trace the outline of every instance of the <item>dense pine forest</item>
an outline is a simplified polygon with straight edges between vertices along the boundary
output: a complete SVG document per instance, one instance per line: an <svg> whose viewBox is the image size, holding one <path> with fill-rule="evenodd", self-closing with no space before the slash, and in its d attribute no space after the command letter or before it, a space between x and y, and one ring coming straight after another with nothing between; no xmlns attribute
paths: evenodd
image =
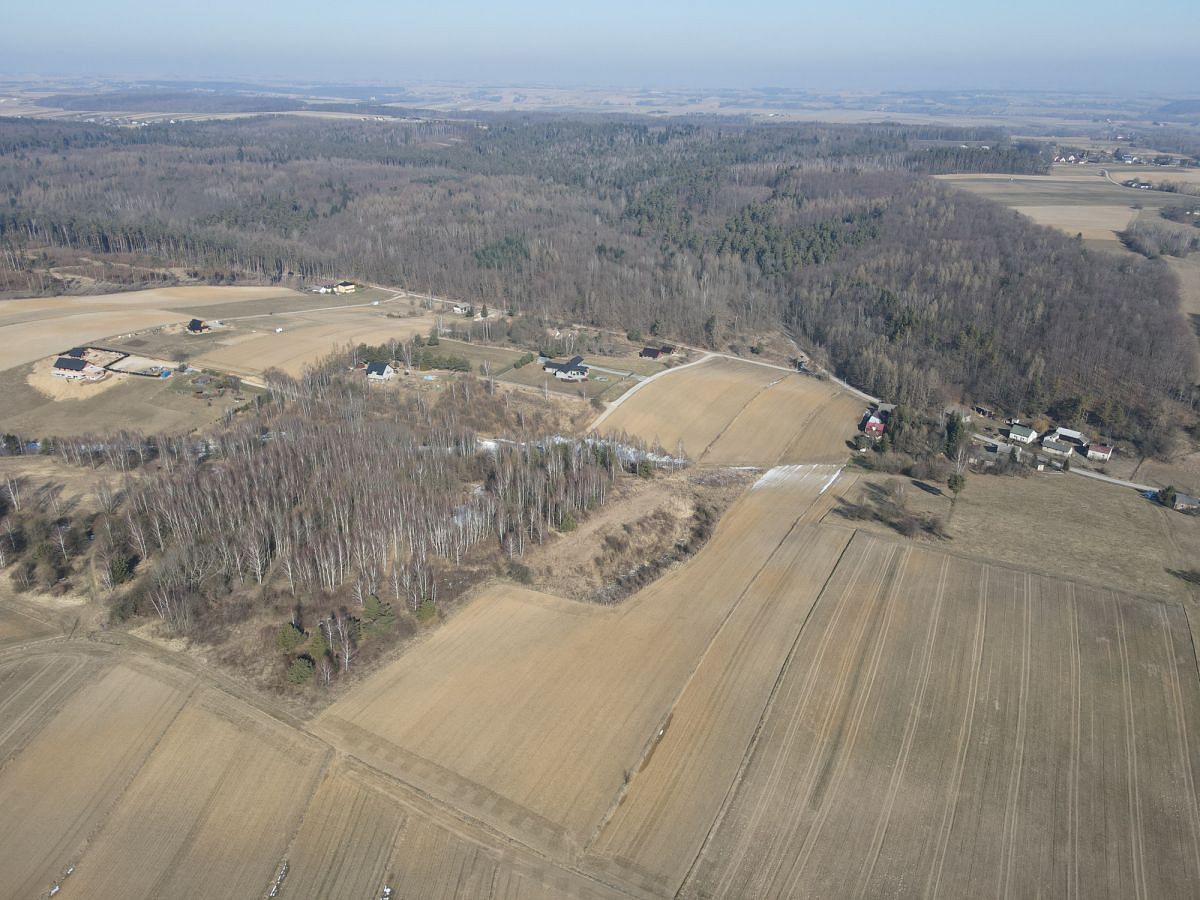
<svg viewBox="0 0 1200 900"><path fill-rule="evenodd" d="M275 117L128 128L18 120L0 121L0 288L11 294L53 291L44 256L62 251L178 268L213 282L355 278L463 299L546 320L610 326L722 348L783 327L838 374L890 400L927 408L961 395L1027 415L1062 408L1149 447L1168 422L1172 404L1197 404L1191 335L1178 307L1177 284L1163 262L1101 255L984 200L953 191L926 176L949 171L1045 172L1049 152L985 129L629 121L498 116L479 120L321 121Z"/></svg>

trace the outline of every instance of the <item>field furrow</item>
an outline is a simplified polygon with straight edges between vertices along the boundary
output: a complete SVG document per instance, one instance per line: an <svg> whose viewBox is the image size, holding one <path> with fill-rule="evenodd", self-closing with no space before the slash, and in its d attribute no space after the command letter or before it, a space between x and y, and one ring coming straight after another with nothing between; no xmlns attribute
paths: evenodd
<svg viewBox="0 0 1200 900"><path fill-rule="evenodd" d="M100 898L144 898L192 895L199 887L208 896L255 896L264 894L313 789L322 758L316 747L278 727L258 720L230 697L209 696L191 702L172 726L120 802L108 824L81 859L69 886L81 896Z"/></svg>
<svg viewBox="0 0 1200 900"><path fill-rule="evenodd" d="M1200 883L1200 817L1193 788L1198 763L1190 733L1200 719L1200 692L1186 619L1178 605L1134 599L925 550L911 550L894 569L897 545L859 533L849 545L802 632L740 782L679 893L685 897L1068 896L1108 898L1178 896L1184 885Z"/></svg>
<svg viewBox="0 0 1200 900"><path fill-rule="evenodd" d="M184 695L169 686L124 667L115 668L94 684L79 690L5 769L0 780L0 871L4 872L5 889L13 896L33 896L48 889L53 878L75 860L89 834L102 824L112 803L117 799L184 701Z"/></svg>

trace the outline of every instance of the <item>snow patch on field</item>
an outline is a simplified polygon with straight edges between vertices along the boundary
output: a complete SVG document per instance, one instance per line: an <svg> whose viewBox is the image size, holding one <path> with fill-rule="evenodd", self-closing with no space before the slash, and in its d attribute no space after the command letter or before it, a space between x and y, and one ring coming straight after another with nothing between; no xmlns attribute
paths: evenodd
<svg viewBox="0 0 1200 900"><path fill-rule="evenodd" d="M841 471L841 466L823 465L784 465L774 467L765 472L754 484L750 490L757 490L770 487L780 487L809 480L824 479L824 483L819 492L824 493L836 480Z"/></svg>

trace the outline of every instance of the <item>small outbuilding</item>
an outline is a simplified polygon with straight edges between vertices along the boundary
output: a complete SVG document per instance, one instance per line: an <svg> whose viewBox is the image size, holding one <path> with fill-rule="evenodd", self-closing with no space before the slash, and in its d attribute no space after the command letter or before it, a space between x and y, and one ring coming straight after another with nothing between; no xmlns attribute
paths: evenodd
<svg viewBox="0 0 1200 900"><path fill-rule="evenodd" d="M1200 510L1200 499L1192 496L1176 492L1174 502L1172 508L1177 511L1186 512L1196 511Z"/></svg>
<svg viewBox="0 0 1200 900"><path fill-rule="evenodd" d="M1089 444L1086 453L1088 459L1098 461L1108 461L1111 457L1114 450L1111 446L1103 444Z"/></svg>
<svg viewBox="0 0 1200 900"><path fill-rule="evenodd" d="M63 354L64 357L75 359L84 359L86 354L86 348L78 347L70 349Z"/></svg>
<svg viewBox="0 0 1200 900"><path fill-rule="evenodd" d="M196 318L194 318L187 324L187 332L194 334L198 334L208 330L208 327L204 321Z"/></svg>
<svg viewBox="0 0 1200 900"><path fill-rule="evenodd" d="M640 357L650 359L658 359L662 354L662 349L655 347L644 347L639 354Z"/></svg>
<svg viewBox="0 0 1200 900"><path fill-rule="evenodd" d="M1077 445L1058 440L1052 437L1046 437L1042 443L1042 449L1047 453L1057 457L1066 458L1072 456L1075 452Z"/></svg>

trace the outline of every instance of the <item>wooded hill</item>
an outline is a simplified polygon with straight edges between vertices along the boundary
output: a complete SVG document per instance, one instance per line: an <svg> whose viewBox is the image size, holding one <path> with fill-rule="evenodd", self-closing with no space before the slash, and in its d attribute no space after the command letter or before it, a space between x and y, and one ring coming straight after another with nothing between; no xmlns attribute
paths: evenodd
<svg viewBox="0 0 1200 900"><path fill-rule="evenodd" d="M39 246L146 255L216 280L355 277L463 299L545 319L614 327L722 347L786 325L830 367L869 391L917 406L932 406L958 394L1030 416L1064 404L1112 434L1146 441L1169 420L1169 405L1197 403L1190 333L1178 307L1177 286L1163 264L1090 253L1080 244L992 204L934 183L924 174L958 169L1039 172L1047 166L1047 154L986 129L580 120L539 117L494 117L478 121L318 122L271 118L126 129L9 120L0 125L0 179L8 198L0 217L0 284L17 291L44 284L32 275Z"/></svg>

